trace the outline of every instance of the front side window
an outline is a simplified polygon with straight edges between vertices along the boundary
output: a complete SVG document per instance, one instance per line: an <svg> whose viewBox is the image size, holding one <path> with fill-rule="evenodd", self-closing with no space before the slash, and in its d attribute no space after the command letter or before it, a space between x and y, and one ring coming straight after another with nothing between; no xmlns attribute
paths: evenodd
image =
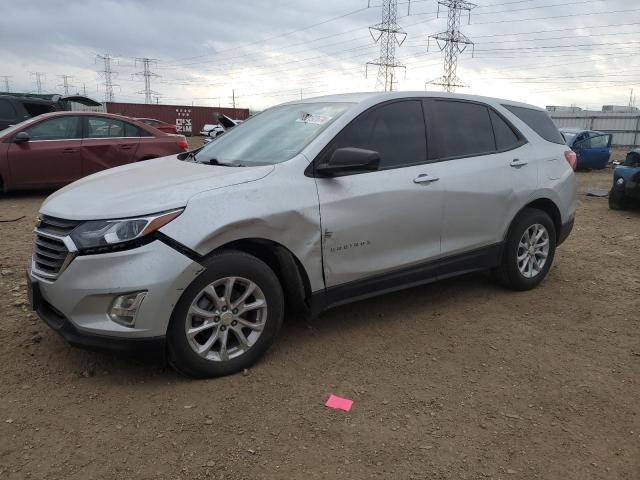
<svg viewBox="0 0 640 480"><path fill-rule="evenodd" d="M588 144L589 142L589 148L606 148L610 145L609 144L610 135L597 135L590 138Z"/></svg>
<svg viewBox="0 0 640 480"><path fill-rule="evenodd" d="M572 145L571 144L577 135L574 133L568 132L564 131L566 132L562 132L566 141L567 146L568 145Z"/></svg>
<svg viewBox="0 0 640 480"><path fill-rule="evenodd" d="M265 111L234 127L202 149L195 157L196 162L249 166L254 165L271 165L289 160L299 153L314 139L332 123L351 107L351 103L300 103L279 106Z"/></svg>
<svg viewBox="0 0 640 480"><path fill-rule="evenodd" d="M78 131L78 124L79 118L71 116L64 116L61 117L45 120L30 127L25 130L32 141L43 140L54 140L75 139L79 138Z"/></svg>
<svg viewBox="0 0 640 480"><path fill-rule="evenodd" d="M125 123L119 120L108 118L102 118L92 117L88 119L88 129L86 137L89 138L102 138L125 137Z"/></svg>
<svg viewBox="0 0 640 480"><path fill-rule="evenodd" d="M380 165L381 169L424 163L427 159L425 126L421 102L417 100L395 102L383 105L366 112L352 122L337 135L328 154L329 156L338 148L351 147L375 151L380 154Z"/></svg>
<svg viewBox="0 0 640 480"><path fill-rule="evenodd" d="M479 155L494 152L496 149L493 131L488 108L480 104L466 102L443 100L428 101L433 148L432 156L437 159L443 159Z"/></svg>

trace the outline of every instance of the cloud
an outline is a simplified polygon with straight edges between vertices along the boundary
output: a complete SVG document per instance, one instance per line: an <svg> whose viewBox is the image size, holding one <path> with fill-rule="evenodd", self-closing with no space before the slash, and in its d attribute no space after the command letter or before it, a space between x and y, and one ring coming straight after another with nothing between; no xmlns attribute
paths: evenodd
<svg viewBox="0 0 640 480"><path fill-rule="evenodd" d="M143 83L135 57L155 58L152 88L161 93L161 103L230 104L231 91L235 89L239 105L260 108L302 96L375 89L376 67L364 78L365 62L379 58L379 49L369 34L367 27L380 21L379 1L366 10L366 0L284 1L262 2L255 0L227 3L198 0L187 2L164 0L145 1L101 0L74 1L38 0L4 11L0 19L0 75L11 75L13 90L32 91L34 87L29 71L47 72L46 91L59 91L57 75L70 74L79 91L85 83L89 94L102 98L96 53L109 53L117 57L114 65L117 101L142 101ZM524 0L520 1L482 2L472 13L470 26L462 22L462 31L476 43L473 59L470 49L459 57L458 74L470 93L502 96L538 104L577 104L582 106L625 102L630 85L640 71L640 59L632 54L640 44L640 11L635 0L595 1ZM400 1L398 22L408 34L405 43L397 48L397 59L408 67L396 71L397 87L404 90L424 90L425 83L442 75L442 54L432 41L427 52L427 35L447 29L444 9L436 19L436 1L412 1L411 16L406 16L406 2ZM312 28L300 29L331 19Z"/></svg>

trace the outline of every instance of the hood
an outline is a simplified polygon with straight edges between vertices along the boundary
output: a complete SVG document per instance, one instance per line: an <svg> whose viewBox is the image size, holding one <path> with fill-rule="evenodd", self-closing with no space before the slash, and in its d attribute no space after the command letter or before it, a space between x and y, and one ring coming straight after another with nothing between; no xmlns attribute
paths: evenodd
<svg viewBox="0 0 640 480"><path fill-rule="evenodd" d="M232 128L237 125L237 122L233 120L224 114L218 113L217 115L217 119L219 123L224 129L228 129Z"/></svg>
<svg viewBox="0 0 640 480"><path fill-rule="evenodd" d="M88 97L83 96L79 95L70 95L66 96L62 96L53 101L66 102L73 102L92 107L98 107L103 105L99 102Z"/></svg>
<svg viewBox="0 0 640 480"><path fill-rule="evenodd" d="M274 170L275 166L241 167L211 166L178 160L175 155L114 168L86 177L59 190L47 198L41 208L42 214L72 220L93 220L125 218L164 211L185 206L191 197L202 192L262 179Z"/></svg>

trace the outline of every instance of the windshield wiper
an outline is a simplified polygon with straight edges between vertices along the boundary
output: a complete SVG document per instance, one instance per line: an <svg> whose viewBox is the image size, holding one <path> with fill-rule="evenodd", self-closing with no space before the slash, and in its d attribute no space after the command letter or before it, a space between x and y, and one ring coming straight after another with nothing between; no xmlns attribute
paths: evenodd
<svg viewBox="0 0 640 480"><path fill-rule="evenodd" d="M236 167L242 167L246 165L239 164L235 164L224 162L222 162L215 158L211 158L207 161L200 162L202 163L217 166Z"/></svg>

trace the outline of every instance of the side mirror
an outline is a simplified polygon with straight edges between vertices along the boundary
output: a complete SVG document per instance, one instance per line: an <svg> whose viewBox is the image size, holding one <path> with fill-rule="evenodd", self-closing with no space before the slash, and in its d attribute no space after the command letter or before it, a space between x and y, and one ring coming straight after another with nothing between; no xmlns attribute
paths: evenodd
<svg viewBox="0 0 640 480"><path fill-rule="evenodd" d="M380 156L379 152L364 149L349 147L336 149L328 162L317 165L315 169L316 175L320 177L334 177L343 175L373 171L379 170Z"/></svg>
<svg viewBox="0 0 640 480"><path fill-rule="evenodd" d="M21 143L26 142L30 140L30 137L28 133L24 131L17 133L13 138L13 142L16 143Z"/></svg>

